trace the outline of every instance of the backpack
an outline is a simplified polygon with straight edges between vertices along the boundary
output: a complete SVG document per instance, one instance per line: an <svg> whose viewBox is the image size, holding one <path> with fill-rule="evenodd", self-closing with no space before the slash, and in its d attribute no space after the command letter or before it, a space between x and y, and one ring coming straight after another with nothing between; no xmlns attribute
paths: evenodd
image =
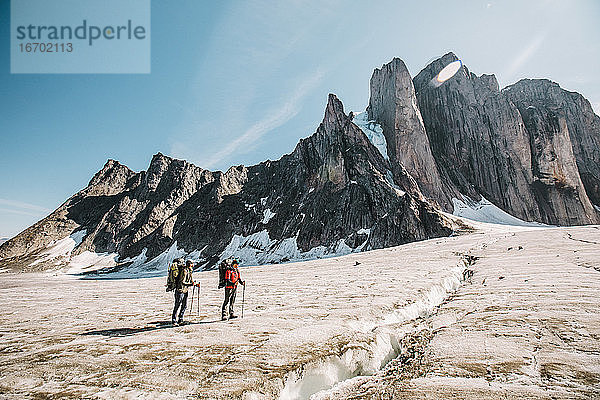
<svg viewBox="0 0 600 400"><path fill-rule="evenodd" d="M167 287L166 291L171 291L175 290L177 282L177 278L179 273L179 265L178 260L174 260L171 264L168 271L167 283Z"/></svg>
<svg viewBox="0 0 600 400"><path fill-rule="evenodd" d="M218 288L220 289L224 287L225 287L226 283L225 276L226 271L232 267L233 261L232 259L226 259L221 261L219 265L219 281Z"/></svg>

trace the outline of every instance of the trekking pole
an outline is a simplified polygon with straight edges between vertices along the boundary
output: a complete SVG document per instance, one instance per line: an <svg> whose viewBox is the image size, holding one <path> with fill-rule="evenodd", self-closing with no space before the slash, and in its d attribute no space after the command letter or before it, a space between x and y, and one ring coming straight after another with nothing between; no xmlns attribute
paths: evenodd
<svg viewBox="0 0 600 400"><path fill-rule="evenodd" d="M190 316L193 311L193 305L195 290L195 286L194 284L192 292L192 296L190 308Z"/></svg>
<svg viewBox="0 0 600 400"><path fill-rule="evenodd" d="M197 315L199 316L200 299L200 283L198 283L198 287L197 294L198 297L197 302Z"/></svg>
<svg viewBox="0 0 600 400"><path fill-rule="evenodd" d="M243 290L242 304L241 311L241 316L243 319L244 312L244 308L245 292L245 283L244 281Z"/></svg>

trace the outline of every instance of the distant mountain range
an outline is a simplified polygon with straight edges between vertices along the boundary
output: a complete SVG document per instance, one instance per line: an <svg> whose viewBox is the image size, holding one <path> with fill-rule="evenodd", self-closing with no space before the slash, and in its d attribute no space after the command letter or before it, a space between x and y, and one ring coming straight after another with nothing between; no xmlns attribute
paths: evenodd
<svg viewBox="0 0 600 400"><path fill-rule="evenodd" d="M5 242L9 240L9 238L0 238L0 245Z"/></svg>
<svg viewBox="0 0 600 400"><path fill-rule="evenodd" d="M222 259L233 255L249 265L322 257L397 245L412 241L450 235L462 225L446 214L465 207L487 204L524 221L558 225L576 225L600 223L600 120L586 99L547 80L522 80L500 91L494 75L477 76L462 65L456 74L441 84L432 84L440 70L459 59L450 52L429 65L413 79L398 57L374 72L371 81L371 97L366 112L356 114L344 110L340 99L330 94L323 121L312 136L300 140L293 152L276 161L268 161L252 166L235 166L224 172L214 172L159 154L154 156L147 171L136 172L110 159L83 190L73 196L50 215L0 246L0 267L24 270L66 268L72 272L98 271L116 274L150 274L162 272L170 259L180 255L199 261L206 268L212 268Z"/></svg>

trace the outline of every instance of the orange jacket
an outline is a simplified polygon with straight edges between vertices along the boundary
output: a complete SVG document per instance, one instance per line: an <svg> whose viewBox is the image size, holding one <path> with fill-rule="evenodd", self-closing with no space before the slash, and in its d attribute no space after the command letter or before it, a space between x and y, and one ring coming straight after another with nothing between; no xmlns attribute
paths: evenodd
<svg viewBox="0 0 600 400"><path fill-rule="evenodd" d="M225 271L226 288L235 288L237 285L241 280L240 274L238 268L233 268L235 269L229 269Z"/></svg>

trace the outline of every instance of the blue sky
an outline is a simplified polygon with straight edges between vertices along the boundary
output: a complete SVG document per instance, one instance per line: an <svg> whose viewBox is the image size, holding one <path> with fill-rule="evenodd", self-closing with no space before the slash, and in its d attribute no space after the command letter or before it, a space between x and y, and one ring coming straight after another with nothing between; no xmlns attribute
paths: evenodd
<svg viewBox="0 0 600 400"><path fill-rule="evenodd" d="M223 170L238 164L250 165L266 159L276 159L292 150L299 139L310 135L321 121L328 92L336 93L348 110L364 110L369 100L369 80L373 70L397 56L403 59L414 77L430 60L453 50L474 73L495 73L502 87L525 77L553 79L566 89L579 91L600 111L600 24L600 1L430 1L412 2L390 1L253 1L209 2L193 0L152 1L152 74L10 75L10 2L2 0L0 4L0 124L0 236L13 236L51 211L84 186L110 157L137 171L145 169L154 153L161 153L188 160L205 168Z"/></svg>

